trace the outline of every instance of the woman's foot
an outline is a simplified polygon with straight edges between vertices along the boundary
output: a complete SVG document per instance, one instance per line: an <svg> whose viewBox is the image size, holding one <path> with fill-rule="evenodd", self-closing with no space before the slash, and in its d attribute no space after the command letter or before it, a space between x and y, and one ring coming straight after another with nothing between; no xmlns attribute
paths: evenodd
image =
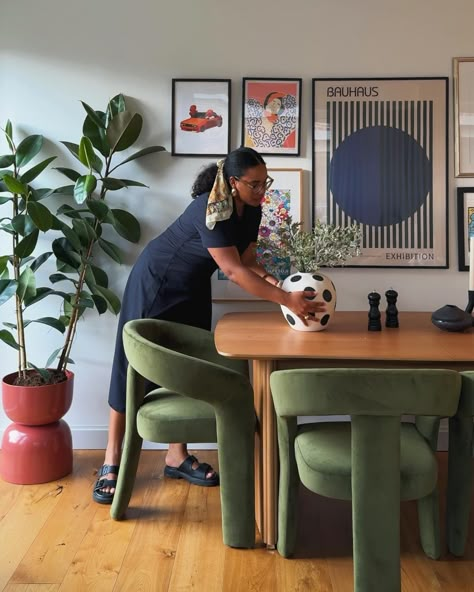
<svg viewBox="0 0 474 592"><path fill-rule="evenodd" d="M184 478L190 482L195 484L208 485L217 485L219 481L217 472L207 463L200 463L194 456L190 456L185 445L177 444L170 444L168 452L165 459L165 475L174 478Z"/></svg>
<svg viewBox="0 0 474 592"><path fill-rule="evenodd" d="M97 474L98 478L94 485L93 496L94 501L103 504L110 504L112 503L117 481L119 466L117 465L105 464L99 469Z"/></svg>

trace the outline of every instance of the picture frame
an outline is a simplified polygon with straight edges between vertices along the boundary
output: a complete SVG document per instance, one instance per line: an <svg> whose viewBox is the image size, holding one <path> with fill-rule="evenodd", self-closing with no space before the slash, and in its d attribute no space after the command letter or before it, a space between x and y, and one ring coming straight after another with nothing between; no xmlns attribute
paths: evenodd
<svg viewBox="0 0 474 592"><path fill-rule="evenodd" d="M301 96L302 78L250 78L242 79L242 126L241 145L253 148L263 155L272 155L299 156L301 141L300 135L301 121Z"/></svg>
<svg viewBox="0 0 474 592"><path fill-rule="evenodd" d="M447 268L449 260L448 245L448 77L443 77L403 78L313 78L313 147L312 220L345 226L355 222L360 224L362 233L361 255L351 260L350 267L425 268Z"/></svg>
<svg viewBox="0 0 474 592"><path fill-rule="evenodd" d="M274 179L272 186L266 192L262 204L262 218L259 233L264 233L269 236L274 225L291 214L292 222L303 222L303 169L297 168L267 168L268 175ZM241 288L226 278L218 269L211 278L213 301L260 301L260 299L246 292ZM267 257L257 251L257 259L260 263L264 260L266 270L282 280L289 274L289 262L276 258Z"/></svg>
<svg viewBox="0 0 474 592"><path fill-rule="evenodd" d="M453 60L453 83L454 105L454 134L455 156L455 177L474 177L474 57L455 57Z"/></svg>
<svg viewBox="0 0 474 592"><path fill-rule="evenodd" d="M459 271L469 271L469 251L470 237L474 237L474 187L459 187L457 190L457 211L458 233L458 267Z"/></svg>
<svg viewBox="0 0 474 592"><path fill-rule="evenodd" d="M231 79L172 79L172 155L191 156L226 156L230 151L231 105Z"/></svg>

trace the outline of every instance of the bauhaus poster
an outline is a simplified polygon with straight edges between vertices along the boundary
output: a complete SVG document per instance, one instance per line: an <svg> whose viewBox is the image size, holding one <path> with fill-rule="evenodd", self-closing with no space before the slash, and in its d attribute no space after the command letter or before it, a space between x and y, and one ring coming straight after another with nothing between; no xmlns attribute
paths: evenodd
<svg viewBox="0 0 474 592"><path fill-rule="evenodd" d="M352 266L444 268L448 266L447 141L448 78L438 78L313 79L313 217L332 224L345 225L358 222L362 230L362 255L350 261Z"/></svg>

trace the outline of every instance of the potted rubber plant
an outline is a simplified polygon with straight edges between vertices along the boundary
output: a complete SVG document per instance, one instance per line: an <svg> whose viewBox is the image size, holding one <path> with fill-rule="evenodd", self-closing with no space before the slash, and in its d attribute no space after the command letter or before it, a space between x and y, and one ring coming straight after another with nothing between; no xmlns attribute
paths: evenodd
<svg viewBox="0 0 474 592"><path fill-rule="evenodd" d="M14 286L11 282L17 281L17 293L25 300L23 309L48 295L59 295L62 300L61 314L57 317L37 320L64 332L64 344L53 351L43 368L34 365L25 358L22 368L27 380L33 376L43 389L53 382L66 388L69 394L61 400L69 400L67 408L63 405L62 413L67 412L72 400L73 374L67 367L72 361L70 354L80 317L89 309L95 309L100 315L109 310L117 315L121 305L119 297L109 289L107 272L97 264L98 248L119 264L122 260L121 250L109 235L115 233L132 242L138 242L140 237L140 225L137 219L125 209L109 207L105 200L109 191L117 191L132 187L146 187L142 182L117 177L114 171L125 164L166 149L160 145L142 148L128 155L119 154L135 145L142 130L143 120L140 114L128 110L124 96L120 94L109 101L105 111L96 111L83 102L86 113L80 143L62 142L85 170L61 167L56 168L73 183L54 190L44 190L32 195L66 197L68 201L60 206L55 215L45 208L34 206L32 198L24 199L30 188L17 185L7 176L24 185L31 173L25 178L18 169L19 156L12 164L12 174L4 173L3 180L6 188L18 203L14 208L25 207L29 223L30 211L41 224L37 230L55 231L51 244L51 250L29 263L27 267L35 269L54 253L57 271L49 276L50 286L37 289L33 299L33 285L28 283L29 289L24 288L29 272L19 271L9 283L2 286L0 302L13 294ZM2 475L8 482L37 483L59 478L72 470L72 444L70 430L65 421L48 417L47 429L51 432L53 427L68 434L51 434L49 445L33 442L31 447L41 448L52 462L36 458L35 465L39 471L48 465L41 475L32 474L31 463L19 460L20 456L32 456L30 449L25 455L14 444L19 426L5 431L2 443L4 449ZM20 327L19 339L15 340L8 328L0 336L4 342L22 352L23 332ZM27 428L39 436L38 427L45 420L37 420L32 406L28 423L22 419L23 433ZM62 457L67 456L67 462L52 458L47 448L62 449ZM14 252L25 257L32 256L23 249L24 238L14 248ZM24 464L29 466L19 477L14 467ZM14 257L19 269L26 263ZM110 228L106 238L102 235L106 225ZM18 146L21 155L24 150L23 143ZM55 284L61 284L62 290L55 289ZM12 400L22 399L12 394ZM41 425L43 433L47 426ZM51 368L57 359L56 368ZM42 165L47 166L52 159ZM50 403L47 408L55 407Z"/></svg>
<svg viewBox="0 0 474 592"><path fill-rule="evenodd" d="M336 289L331 279L320 271L321 267L343 266L349 259L360 254L361 233L359 225L355 223L345 226L326 224L317 219L311 230L305 230L301 223L292 221L289 215L281 224L261 234L258 241L258 248L261 263L266 267L266 262L274 260L276 256L279 261L288 260L293 273L282 279L280 286L288 292L305 290L314 292L316 299L325 302L326 311L318 321L311 321L306 324L287 308L282 306L282 311L289 325L296 330L305 331L318 331L327 328L336 307Z"/></svg>
<svg viewBox="0 0 474 592"><path fill-rule="evenodd" d="M60 223L48 206L54 190L37 187L39 177L57 157L51 156L33 165L32 160L39 156L43 146L43 135L28 135L17 145L14 140L12 123L8 120L3 131L9 152L0 156L0 230L4 236L8 252L0 254L0 305L8 306L13 302L11 322L4 322L0 332L0 340L18 351L18 370L2 378L2 400L5 413L13 422L4 432L2 440L1 474L5 480L16 483L36 483L61 477L72 469L72 445L69 427L61 418L69 409L72 399L72 375L66 376L34 364L30 359L27 337L32 325L38 325L64 333L66 328L60 318L49 316L34 317L34 306L46 297L54 295L66 300L68 296L48 286L40 286L39 268L54 254L49 250L39 253L43 234L59 228Z"/></svg>

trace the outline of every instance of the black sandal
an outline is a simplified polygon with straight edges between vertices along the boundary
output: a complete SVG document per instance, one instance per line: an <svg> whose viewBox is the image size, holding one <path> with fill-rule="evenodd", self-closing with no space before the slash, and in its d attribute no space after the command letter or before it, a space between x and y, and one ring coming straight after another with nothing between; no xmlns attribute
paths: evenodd
<svg viewBox="0 0 474 592"><path fill-rule="evenodd" d="M212 466L207 463L199 463L195 456L189 455L178 468L167 466L166 464L164 471L164 475L170 478L177 479L186 479L189 483L206 487L215 486L219 484L219 477L212 467ZM198 467L194 470L192 466L194 462L198 462ZM214 475L211 477L207 477L208 473L214 471Z"/></svg>
<svg viewBox="0 0 474 592"><path fill-rule="evenodd" d="M112 504L114 493L102 491L103 488L108 487L112 487L116 488L117 480L102 479L101 477L110 473L117 474L118 476L119 466L115 465L110 465L104 464L99 470L97 475L99 477L95 483L92 496L94 501L101 504Z"/></svg>

